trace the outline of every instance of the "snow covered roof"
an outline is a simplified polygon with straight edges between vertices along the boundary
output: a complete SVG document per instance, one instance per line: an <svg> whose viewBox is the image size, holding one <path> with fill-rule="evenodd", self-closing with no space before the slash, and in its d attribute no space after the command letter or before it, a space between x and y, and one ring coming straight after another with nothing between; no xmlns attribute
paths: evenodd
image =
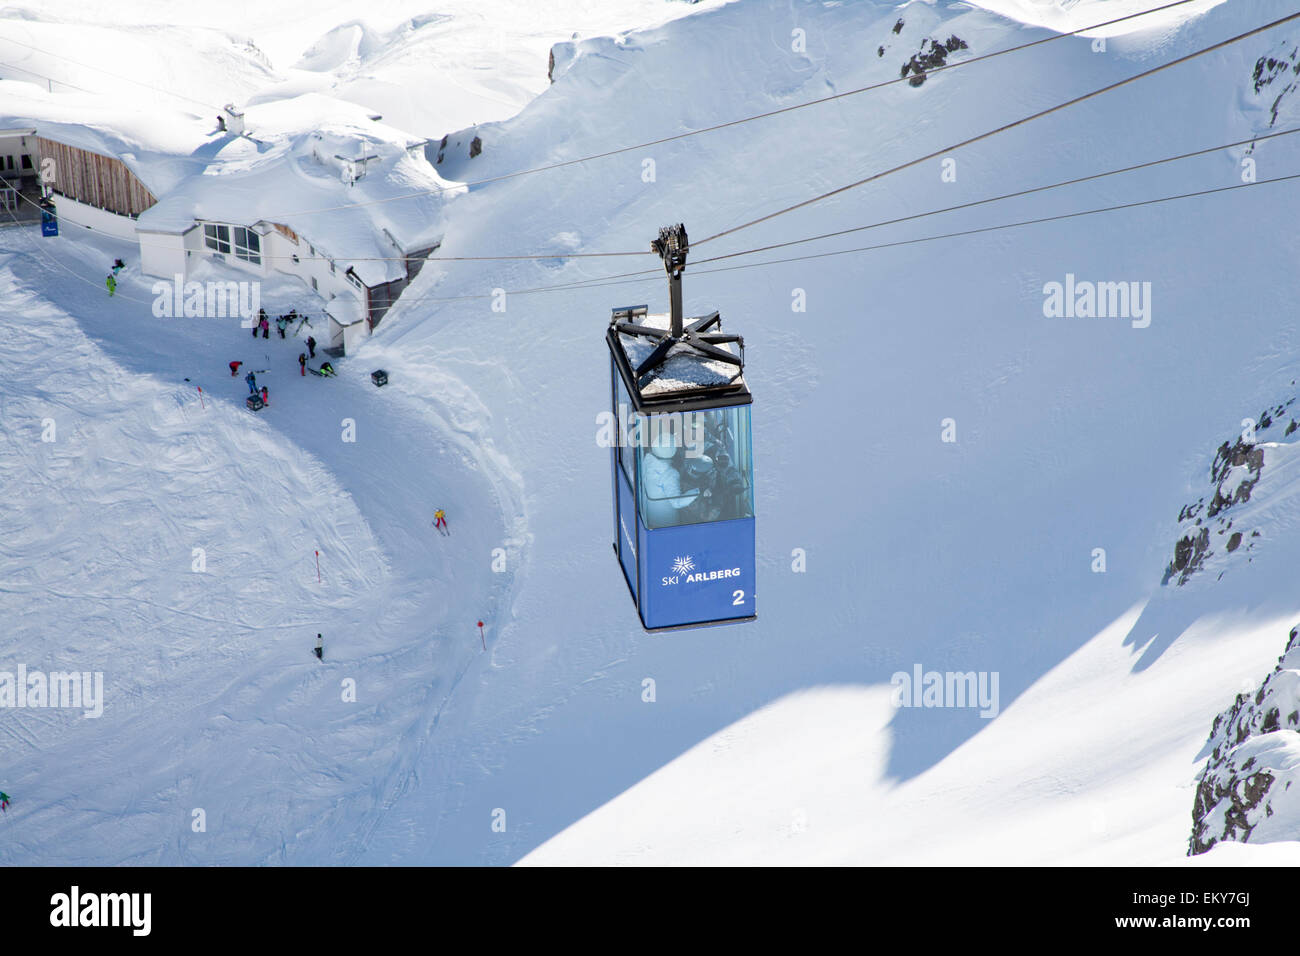
<svg viewBox="0 0 1300 956"><path fill-rule="evenodd" d="M179 110L160 108L147 109L119 104L105 97L50 93L26 83L0 79L0 127L12 132L35 130L34 134L63 144L120 160L156 196L162 195L187 176L200 172L208 162L204 154L219 137L215 132L215 114L209 121Z"/></svg>
<svg viewBox="0 0 1300 956"><path fill-rule="evenodd" d="M82 98L47 96L24 85L1 81L12 92L0 114L0 126L35 130L38 136L121 160L159 201L139 216L139 230L174 235L191 229L196 219L248 225L262 221L285 224L324 255L352 266L360 279L369 286L405 276L405 266L397 257L438 244L442 235L442 203L466 188L442 179L423 156L423 140L372 119L373 110L313 93L244 106L247 137L217 131L216 120L176 111L119 109ZM349 163L362 176L349 186L343 174Z"/></svg>
<svg viewBox="0 0 1300 956"><path fill-rule="evenodd" d="M368 316L368 311L359 298L345 295L340 295L329 300L324 307L325 311L341 325L348 326L361 321Z"/></svg>
<svg viewBox="0 0 1300 956"><path fill-rule="evenodd" d="M351 266L368 287L406 275L400 256L438 244L443 233L443 202L466 188L441 179L422 154L421 141L370 119L365 109L313 94L247 108L248 138L232 138L214 156L201 175L188 176L139 217L141 230L182 233L197 220L252 225L261 221L286 225L322 254Z"/></svg>

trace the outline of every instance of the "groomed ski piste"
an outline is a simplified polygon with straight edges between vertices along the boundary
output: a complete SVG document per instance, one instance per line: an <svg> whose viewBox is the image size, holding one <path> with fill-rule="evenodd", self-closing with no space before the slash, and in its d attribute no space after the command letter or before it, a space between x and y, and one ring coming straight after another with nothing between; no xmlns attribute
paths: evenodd
<svg viewBox="0 0 1300 956"><path fill-rule="evenodd" d="M1300 860L1300 798L1274 792L1264 843L1227 839L1189 859L1193 806L1215 718L1272 672L1300 615L1292 435L1265 429L1263 476L1231 515L1257 535L1229 554L1219 545L1184 585L1160 582L1222 441L1293 395L1300 376L1295 181L1262 182L1300 172L1298 138L1283 136L1116 176L685 271L687 314L717 310L744 337L754 409L758 621L652 635L642 632L612 551L609 452L596 441L611 386L603 337L611 306L667 303L656 258L430 261L369 338L335 362L337 379L299 375L300 339L252 338L236 319L155 317L138 244L81 229L0 228L0 667L104 672L103 716L31 707L0 710L0 787L11 796L0 856L4 865L419 864L1294 864ZM965 41L952 63L1152 7L1154 2L1029 3L573 2L521 15L512 3L379 4L364 24L343 4L232 3L215 12L130 0L97 20L69 0L0 13L0 93L0 128L54 124L111 141L209 205L222 203L222 176L186 172L215 116L164 92L245 108L250 134L279 144L368 110L413 138L482 139L481 155L453 149L436 173L454 189L437 204L442 258L644 250L660 225L683 220L697 241L1295 13L1286 2L1189 4L1145 22L1054 42L790 113L542 172L455 187L630 146L894 79L927 39ZM1255 63L1300 45L1297 20L953 152L955 180L937 158L692 249L694 260L908 216L1300 126L1300 96L1255 87ZM1044 286L1078 281L1150 283L1147 320L1045 316ZM995 706L896 707L891 676L916 670L997 675ZM843 255L819 255L1241 184L1250 157L1258 184L1224 193ZM282 276L261 289L272 316L304 300L303 284ZM364 240L386 221L382 203L334 217ZM247 369L270 389L266 410L245 409ZM114 257L127 261L111 299L103 277ZM646 276L549 289L644 269ZM447 510L450 537L432 529L436 509ZM207 262L200 277L244 278Z"/></svg>

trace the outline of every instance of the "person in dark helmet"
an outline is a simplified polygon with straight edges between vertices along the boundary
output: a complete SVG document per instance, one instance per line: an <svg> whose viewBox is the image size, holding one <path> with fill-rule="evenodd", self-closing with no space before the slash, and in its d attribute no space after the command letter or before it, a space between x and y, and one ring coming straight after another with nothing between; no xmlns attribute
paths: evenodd
<svg viewBox="0 0 1300 956"><path fill-rule="evenodd" d="M258 387L256 382L255 373L250 371L244 379L250 390L250 395L256 395L258 392Z"/></svg>
<svg viewBox="0 0 1300 956"><path fill-rule="evenodd" d="M714 462L708 455L699 455L692 457L688 455L684 457L682 483L693 490L698 490L699 494L691 509L693 517L697 520L707 521L716 520L718 516L718 509L713 498L713 489L717 478Z"/></svg>
<svg viewBox="0 0 1300 956"><path fill-rule="evenodd" d="M298 359L300 366L300 375L305 376L307 357L306 353L299 353Z"/></svg>
<svg viewBox="0 0 1300 956"><path fill-rule="evenodd" d="M744 506L745 483L737 468L733 465L729 454L724 451L718 453L715 464L716 475L713 497L719 511L718 520L727 520L732 518L747 517L748 509Z"/></svg>
<svg viewBox="0 0 1300 956"><path fill-rule="evenodd" d="M314 359L315 355L316 340L311 336L309 335L306 341L309 352L309 357Z"/></svg>

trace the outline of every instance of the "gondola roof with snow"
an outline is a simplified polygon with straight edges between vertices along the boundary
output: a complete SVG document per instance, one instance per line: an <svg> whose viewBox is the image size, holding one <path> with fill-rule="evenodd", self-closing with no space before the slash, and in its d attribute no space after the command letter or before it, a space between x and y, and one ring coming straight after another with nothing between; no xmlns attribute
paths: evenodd
<svg viewBox="0 0 1300 956"><path fill-rule="evenodd" d="M640 396L648 401L671 399L681 397L707 389L718 389L730 386L747 391L743 375L736 367L725 362L709 359L687 345L680 344L673 347L658 367L648 372L640 388ZM620 332L617 337L631 369L635 369L650 356L656 346L656 341ZM666 313L637 316L636 323L647 327L668 330L671 324L671 316ZM717 346L740 356L739 349L728 344Z"/></svg>

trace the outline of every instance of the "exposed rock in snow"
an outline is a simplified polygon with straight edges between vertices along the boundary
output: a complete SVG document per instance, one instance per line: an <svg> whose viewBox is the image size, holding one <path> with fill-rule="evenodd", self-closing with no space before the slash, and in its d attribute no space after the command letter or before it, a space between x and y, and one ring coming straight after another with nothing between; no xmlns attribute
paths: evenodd
<svg viewBox="0 0 1300 956"><path fill-rule="evenodd" d="M968 43L955 35L951 35L946 41L935 41L927 37L922 41L920 50L904 63L900 72L900 77L907 77L912 74L909 85L917 88L925 82L927 70L945 66L948 54L961 50L968 49Z"/></svg>
<svg viewBox="0 0 1300 956"><path fill-rule="evenodd" d="M1260 57L1256 62L1253 73L1253 88L1256 95L1272 98L1269 107L1269 127L1275 126L1282 104L1300 85L1300 44L1284 43L1275 54Z"/></svg>
<svg viewBox="0 0 1300 956"><path fill-rule="evenodd" d="M1213 748L1196 790L1189 855L1202 854L1220 841L1256 842L1295 838L1300 820L1300 787L1290 794L1300 766L1300 626L1291 630L1287 650L1254 695L1238 694L1233 706L1215 719L1207 748Z"/></svg>
<svg viewBox="0 0 1300 956"><path fill-rule="evenodd" d="M1261 478L1265 462L1265 450L1275 444L1257 442L1256 436L1279 422L1289 406L1295 401L1295 397L1266 410L1260 415L1252 433L1239 436L1233 444L1225 440L1217 449L1210 468L1210 476L1214 489L1207 504L1205 496L1179 510L1178 520L1184 531L1175 545L1174 556L1164 573L1162 585L1172 581L1183 586L1216 552L1211 546L1211 530L1218 536L1227 536L1226 553L1234 553L1241 547L1244 532L1232 529L1235 518L1226 517L1225 513L1233 507L1250 501L1252 492ZM1293 419L1286 429L1285 436L1292 434L1297 426ZM1259 531L1252 531L1249 537L1259 537ZM1245 546L1248 551L1255 545L1252 541ZM1211 522L1218 525L1212 529Z"/></svg>

